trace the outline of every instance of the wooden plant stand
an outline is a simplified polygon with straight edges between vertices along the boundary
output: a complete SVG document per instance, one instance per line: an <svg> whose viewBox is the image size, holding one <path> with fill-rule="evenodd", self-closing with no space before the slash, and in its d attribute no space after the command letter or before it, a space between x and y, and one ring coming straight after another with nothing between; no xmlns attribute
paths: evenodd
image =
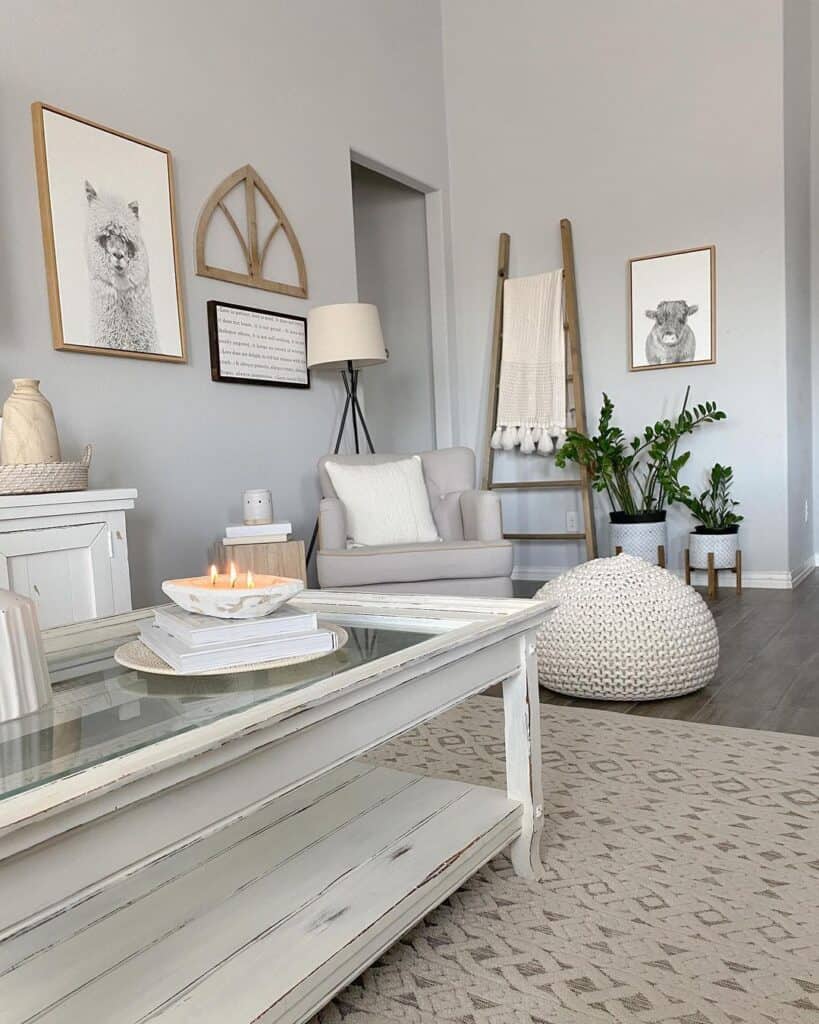
<svg viewBox="0 0 819 1024"><path fill-rule="evenodd" d="M720 570L715 567L714 560L714 555L711 551L707 557L707 572L708 576L707 589L707 594L710 600L718 598L718 574ZM729 569L734 573L736 578L735 583L736 595L742 595L742 552L738 549L736 553L734 566ZM691 577L690 550L686 548L684 554L685 578L686 584L691 585Z"/></svg>
<svg viewBox="0 0 819 1024"><path fill-rule="evenodd" d="M662 568L666 568L666 556L665 545L658 545L657 550L657 565ZM622 546L615 546L615 556L622 554L623 550Z"/></svg>

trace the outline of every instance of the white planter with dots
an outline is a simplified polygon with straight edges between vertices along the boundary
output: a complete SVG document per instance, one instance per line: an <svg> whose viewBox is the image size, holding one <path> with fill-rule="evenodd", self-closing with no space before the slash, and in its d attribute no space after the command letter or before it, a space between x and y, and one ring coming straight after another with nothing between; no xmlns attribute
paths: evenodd
<svg viewBox="0 0 819 1024"><path fill-rule="evenodd" d="M624 523L611 523L611 542L612 554L617 554L620 547L622 553L638 557L652 564L658 564L658 549L661 545L667 550L667 534L666 521L660 522Z"/></svg>
<svg viewBox="0 0 819 1024"><path fill-rule="evenodd" d="M702 569L708 569L708 553L714 553L714 569L727 569L735 566L739 534L735 533L703 533L691 532L689 539L689 555L691 568Z"/></svg>

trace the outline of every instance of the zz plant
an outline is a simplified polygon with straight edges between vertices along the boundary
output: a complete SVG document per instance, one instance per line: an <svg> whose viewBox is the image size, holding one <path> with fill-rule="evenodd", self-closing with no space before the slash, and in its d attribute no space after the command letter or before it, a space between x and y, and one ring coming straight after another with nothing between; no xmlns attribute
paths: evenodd
<svg viewBox="0 0 819 1024"><path fill-rule="evenodd" d="M733 510L740 504L731 498L731 490L733 483L733 471L731 467L716 463L708 473L708 487L698 495L694 495L688 485L680 485L675 476L668 481L669 494L673 496L673 500L685 505L699 523L698 532L712 533L735 532L744 517Z"/></svg>
<svg viewBox="0 0 819 1024"><path fill-rule="evenodd" d="M556 454L556 464L562 468L571 461L588 469L594 489L607 495L613 516L624 515L630 517L652 516L658 518L683 490L677 483L679 473L688 461L691 452L677 453L680 442L703 424L724 420L726 416L713 401L687 408L691 388L687 388L680 413L673 419L665 418L645 427L641 433L629 440L621 428L613 424L614 404L604 392L597 433L589 436L574 430L568 430L566 440Z"/></svg>

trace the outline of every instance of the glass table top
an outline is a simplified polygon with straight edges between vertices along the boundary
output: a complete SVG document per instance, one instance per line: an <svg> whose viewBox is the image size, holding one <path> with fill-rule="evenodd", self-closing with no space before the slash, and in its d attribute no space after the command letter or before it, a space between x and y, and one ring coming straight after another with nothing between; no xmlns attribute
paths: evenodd
<svg viewBox="0 0 819 1024"><path fill-rule="evenodd" d="M73 654L65 652L48 657L55 691L50 707L15 721L0 723L0 799L200 726L321 680L426 641L441 628L422 632L422 623L411 629L398 626L351 626L336 617L350 636L345 647L319 660L273 669L205 677L166 677L123 668L112 659L115 648L138 635L140 622L133 623L133 633L94 646L93 655L86 650Z"/></svg>

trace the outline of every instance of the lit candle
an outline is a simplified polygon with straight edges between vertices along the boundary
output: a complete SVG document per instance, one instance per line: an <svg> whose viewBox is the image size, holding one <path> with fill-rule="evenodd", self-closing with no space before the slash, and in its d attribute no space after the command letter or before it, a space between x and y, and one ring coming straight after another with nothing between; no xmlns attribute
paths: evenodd
<svg viewBox="0 0 819 1024"><path fill-rule="evenodd" d="M252 572L248 570L247 575L246 583L246 587L249 589L255 588L255 584L254 579Z"/></svg>
<svg viewBox="0 0 819 1024"><path fill-rule="evenodd" d="M231 588L235 588L237 580L237 573L235 565L232 561L230 567L229 575L230 585Z"/></svg>
<svg viewBox="0 0 819 1024"><path fill-rule="evenodd" d="M218 577L218 571L215 564L210 566L210 579L211 585L215 587L217 585Z"/></svg>

